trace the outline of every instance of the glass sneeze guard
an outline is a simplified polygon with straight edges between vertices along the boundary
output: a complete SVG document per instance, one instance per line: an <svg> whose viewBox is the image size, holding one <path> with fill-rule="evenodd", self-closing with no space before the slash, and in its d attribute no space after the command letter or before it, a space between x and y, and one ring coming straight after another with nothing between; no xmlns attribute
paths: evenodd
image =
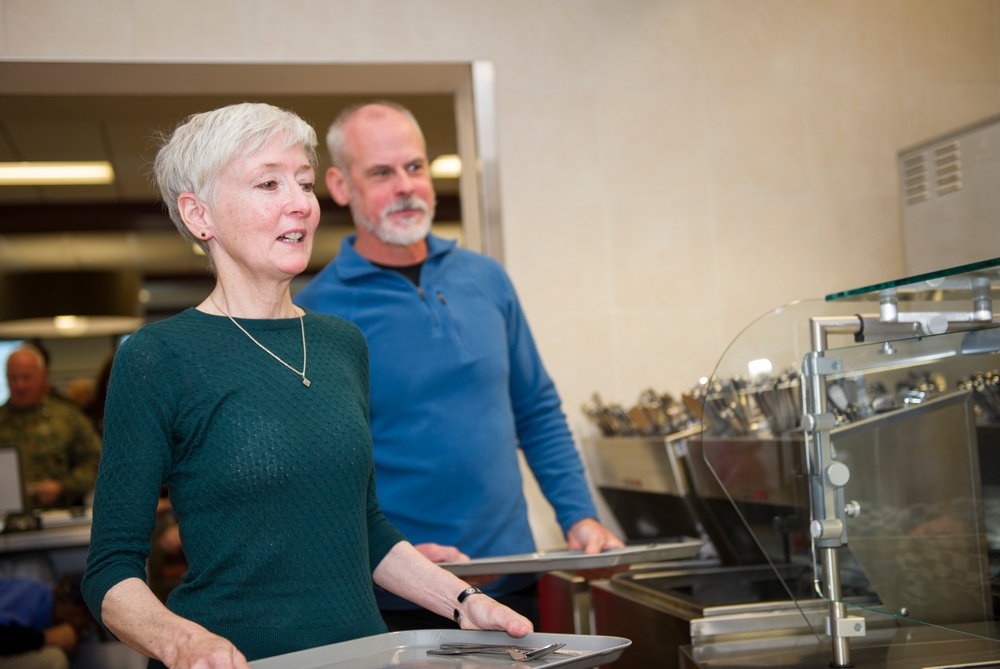
<svg viewBox="0 0 1000 669"><path fill-rule="evenodd" d="M992 297L1000 288L1000 258L786 305L752 322L726 349L703 393L703 428L697 447L723 494L744 563L769 563L815 638L830 647L832 666L850 666L851 647L875 628L932 628L950 635L1000 642L994 619L992 576L1000 566L1000 432L1000 380L996 355L1000 348L1000 321L993 314Z"/></svg>

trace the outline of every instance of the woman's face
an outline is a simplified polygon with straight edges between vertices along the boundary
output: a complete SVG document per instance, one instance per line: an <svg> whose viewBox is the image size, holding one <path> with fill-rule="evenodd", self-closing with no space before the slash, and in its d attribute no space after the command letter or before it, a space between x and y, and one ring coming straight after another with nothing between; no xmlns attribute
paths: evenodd
<svg viewBox="0 0 1000 669"><path fill-rule="evenodd" d="M274 278L282 280L301 273L307 267L320 214L318 201L314 193L315 173L301 144L285 148L283 138L279 137L254 154L233 161L220 176L209 208L213 239L212 258L219 274L237 272L253 278Z"/></svg>

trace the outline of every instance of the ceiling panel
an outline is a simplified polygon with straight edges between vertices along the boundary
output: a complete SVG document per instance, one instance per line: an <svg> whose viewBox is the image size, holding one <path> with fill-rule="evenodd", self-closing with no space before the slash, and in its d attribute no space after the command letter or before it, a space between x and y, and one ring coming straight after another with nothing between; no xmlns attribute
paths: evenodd
<svg viewBox="0 0 1000 669"><path fill-rule="evenodd" d="M107 148L102 136L102 121L95 119L64 118L5 118L4 123L8 136L12 139L16 153L25 160L109 160Z"/></svg>
<svg viewBox="0 0 1000 669"><path fill-rule="evenodd" d="M115 188L120 199L127 202L138 202L154 200L158 197L151 180L152 161L155 157L157 143L150 130L149 120L138 120L126 119L109 124L106 131L110 158L116 170Z"/></svg>
<svg viewBox="0 0 1000 669"><path fill-rule="evenodd" d="M111 160L116 174L116 183L110 186L21 188L0 186L0 204L153 201L157 196L149 181L150 166L159 145L158 135L168 133L191 114L250 99L267 102L295 111L317 129L318 141L319 174L323 175L329 165L325 147L325 131L340 110L349 104L368 99L355 96L279 95L190 95L186 96L0 96L0 153L4 160ZM413 111L424 131L430 157L458 151L455 130L454 103L450 95L394 96ZM435 182L442 195L457 193L457 179ZM321 201L327 200L328 194L322 179L317 179L317 194Z"/></svg>

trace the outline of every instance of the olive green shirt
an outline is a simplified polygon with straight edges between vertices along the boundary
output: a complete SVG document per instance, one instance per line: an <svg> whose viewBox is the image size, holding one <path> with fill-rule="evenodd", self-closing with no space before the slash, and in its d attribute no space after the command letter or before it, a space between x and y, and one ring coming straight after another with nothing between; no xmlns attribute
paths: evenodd
<svg viewBox="0 0 1000 669"><path fill-rule="evenodd" d="M7 404L0 406L0 447L16 447L20 452L23 479L26 485L48 479L56 480L64 486L60 506L69 506L82 503L84 496L92 490L96 477L101 448L100 439L86 416L76 407L65 401L46 398L38 406L26 409L14 408Z"/></svg>

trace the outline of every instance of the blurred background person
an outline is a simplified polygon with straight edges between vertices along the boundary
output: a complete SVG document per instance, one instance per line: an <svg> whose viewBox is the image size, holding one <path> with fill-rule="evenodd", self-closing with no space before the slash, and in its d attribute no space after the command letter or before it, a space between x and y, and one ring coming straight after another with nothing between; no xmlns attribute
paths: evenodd
<svg viewBox="0 0 1000 669"><path fill-rule="evenodd" d="M83 504L94 485L100 456L100 440L86 416L73 403L51 397L45 359L39 349L25 344L10 354L6 363L6 372L10 395L7 402L0 409L0 446L17 448L20 452L29 504L35 508L65 507Z"/></svg>
<svg viewBox="0 0 1000 669"><path fill-rule="evenodd" d="M83 633L95 631L95 622L84 603L79 590L79 577L66 576L53 586L32 579L14 578L0 579L0 669L67 669Z"/></svg>
<svg viewBox="0 0 1000 669"><path fill-rule="evenodd" d="M93 381L93 392L89 401L83 405L82 410L91 421L98 434L103 436L104 422L104 413L114 354L114 352L106 357L96 377Z"/></svg>
<svg viewBox="0 0 1000 669"><path fill-rule="evenodd" d="M77 377L72 379L67 383L66 390L66 397L76 405L82 409L93 400L95 392L95 383L93 379L85 377Z"/></svg>

